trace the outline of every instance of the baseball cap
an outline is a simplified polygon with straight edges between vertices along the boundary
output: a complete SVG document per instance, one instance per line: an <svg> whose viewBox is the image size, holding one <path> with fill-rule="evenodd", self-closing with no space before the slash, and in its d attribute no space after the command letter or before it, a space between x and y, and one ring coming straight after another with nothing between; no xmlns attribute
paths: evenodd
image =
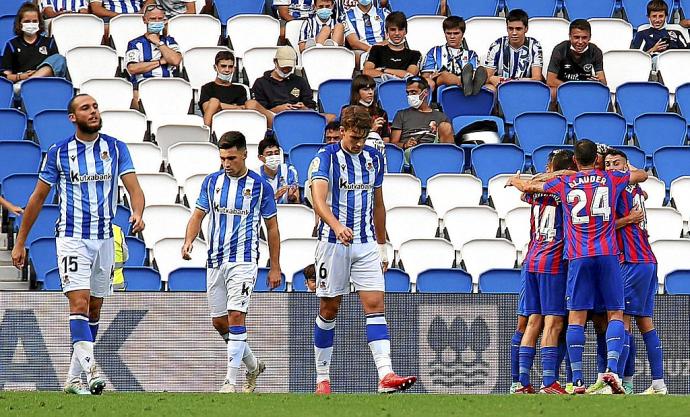
<svg viewBox="0 0 690 417"><path fill-rule="evenodd" d="M293 48L289 46L282 46L278 48L275 57L277 61L279 67L294 67L296 64L297 56Z"/></svg>

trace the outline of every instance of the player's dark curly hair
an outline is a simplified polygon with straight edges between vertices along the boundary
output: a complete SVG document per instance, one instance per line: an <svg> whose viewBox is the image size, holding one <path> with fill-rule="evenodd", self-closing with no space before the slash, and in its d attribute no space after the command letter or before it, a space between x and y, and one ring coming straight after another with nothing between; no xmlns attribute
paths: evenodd
<svg viewBox="0 0 690 417"><path fill-rule="evenodd" d="M576 170L576 168L573 159L574 154L571 150L565 149L554 151L551 161L553 171L566 170Z"/></svg>

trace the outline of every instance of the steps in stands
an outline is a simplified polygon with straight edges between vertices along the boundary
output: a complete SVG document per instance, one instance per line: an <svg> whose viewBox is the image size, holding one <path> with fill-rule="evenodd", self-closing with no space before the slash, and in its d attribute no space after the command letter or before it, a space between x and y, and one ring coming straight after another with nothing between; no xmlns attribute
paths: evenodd
<svg viewBox="0 0 690 417"><path fill-rule="evenodd" d="M11 260L11 252L4 249L7 248L7 238L6 234L0 234L0 248L4 248L0 251L0 291L5 290L29 290L29 282L25 281L22 281L20 271L13 266Z"/></svg>

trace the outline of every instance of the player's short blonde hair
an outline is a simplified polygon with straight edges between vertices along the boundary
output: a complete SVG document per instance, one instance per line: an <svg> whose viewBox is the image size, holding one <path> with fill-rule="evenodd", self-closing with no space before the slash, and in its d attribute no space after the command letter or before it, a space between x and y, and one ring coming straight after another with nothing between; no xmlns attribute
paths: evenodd
<svg viewBox="0 0 690 417"><path fill-rule="evenodd" d="M341 118L341 127L346 131L352 131L362 135L366 137L371 129L372 120L371 122L371 116L369 112L365 107L357 105L352 105L347 107L342 111Z"/></svg>

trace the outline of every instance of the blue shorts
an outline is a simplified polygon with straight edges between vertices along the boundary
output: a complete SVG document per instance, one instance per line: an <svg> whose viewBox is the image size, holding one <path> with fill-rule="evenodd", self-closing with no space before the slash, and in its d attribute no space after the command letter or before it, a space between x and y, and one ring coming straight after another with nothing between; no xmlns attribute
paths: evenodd
<svg viewBox="0 0 690 417"><path fill-rule="evenodd" d="M574 311L593 310L596 304L597 295L600 295L605 311L623 311L625 304L623 279L617 256L612 255L573 259L569 261L568 268L567 288L566 293L568 310Z"/></svg>
<svg viewBox="0 0 690 417"><path fill-rule="evenodd" d="M559 274L553 274L533 272L523 272L525 284L524 309L523 311L527 316L532 314L566 316L566 310L565 295L567 278L565 273Z"/></svg>
<svg viewBox="0 0 690 417"><path fill-rule="evenodd" d="M633 316L652 317L654 308L654 298L658 288L657 265L652 263L622 263L620 266L624 281L625 308L624 312L628 315Z"/></svg>

